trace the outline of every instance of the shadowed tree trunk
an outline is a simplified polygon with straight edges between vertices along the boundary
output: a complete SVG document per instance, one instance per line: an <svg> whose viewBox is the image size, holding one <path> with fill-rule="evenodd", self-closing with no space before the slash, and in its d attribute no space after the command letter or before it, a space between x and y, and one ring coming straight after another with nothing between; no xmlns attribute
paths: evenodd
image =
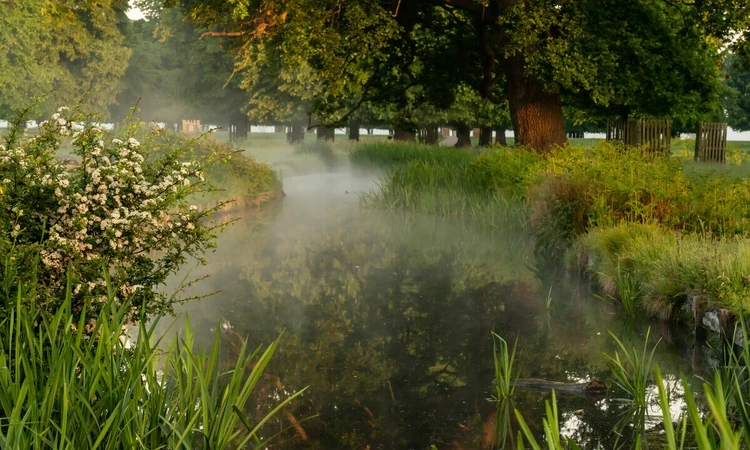
<svg viewBox="0 0 750 450"><path fill-rule="evenodd" d="M328 141L333 141L335 136L335 128L331 128L319 126L317 129L317 139L322 139Z"/></svg>
<svg viewBox="0 0 750 450"><path fill-rule="evenodd" d="M480 127L479 142L478 146L483 147L488 147L492 145L492 127Z"/></svg>
<svg viewBox="0 0 750 450"><path fill-rule="evenodd" d="M504 128L496 128L495 133L496 131L495 144L503 146L507 146L506 131Z"/></svg>
<svg viewBox="0 0 750 450"><path fill-rule="evenodd" d="M348 137L350 141L354 141L358 142L360 138L360 123L358 122L351 122L347 130Z"/></svg>
<svg viewBox="0 0 750 450"><path fill-rule="evenodd" d="M287 142L291 144L296 144L300 143L304 141L305 129L304 125L300 123L294 123L290 125L289 130L287 134Z"/></svg>
<svg viewBox="0 0 750 450"><path fill-rule="evenodd" d="M426 128L420 129L419 138L419 143L427 145L436 145L438 141L438 137L439 135L437 126L427 126Z"/></svg>
<svg viewBox="0 0 750 450"><path fill-rule="evenodd" d="M460 148L471 148L471 140L470 136L471 128L466 125L457 125L456 128L457 144L456 142L455 147Z"/></svg>
<svg viewBox="0 0 750 450"><path fill-rule="evenodd" d="M394 130L394 141L414 142L416 141L414 132L401 128L396 127Z"/></svg>
<svg viewBox="0 0 750 450"><path fill-rule="evenodd" d="M525 63L523 56L515 55L504 64L507 82L507 91L511 118L513 125L516 145L526 146L542 153L549 152L553 146L563 146L567 141L564 125L561 98L560 93L552 93L545 91L541 82L535 78L525 75L524 71Z"/></svg>
<svg viewBox="0 0 750 450"><path fill-rule="evenodd" d="M249 125L249 121L248 117L244 114L240 114L238 118L238 123L237 138L243 140L247 140L248 134Z"/></svg>

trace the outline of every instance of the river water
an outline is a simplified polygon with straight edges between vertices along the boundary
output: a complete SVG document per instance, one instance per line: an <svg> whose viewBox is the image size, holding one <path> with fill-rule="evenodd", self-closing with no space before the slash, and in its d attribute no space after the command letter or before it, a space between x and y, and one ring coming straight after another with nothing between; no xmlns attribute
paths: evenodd
<svg viewBox="0 0 750 450"><path fill-rule="evenodd" d="M223 232L207 266L189 268L177 278L210 275L189 292L195 296L221 290L209 298L180 307L180 313L188 313L198 342L209 343L221 325L225 359L230 362L240 336L252 346L269 343L283 332L280 347L267 371L281 381L259 387L248 412L252 416L266 412L275 401L307 385L310 389L264 430L268 437L280 432L266 448L353 449L484 449L500 447L498 431L510 428L505 445L511 449L518 429L511 409L519 409L536 435L541 437L545 401L551 398L550 392L517 391L514 400L499 407L494 400L493 331L518 347L515 365L519 376L570 382L600 380L611 383L606 354L615 354L614 332L629 346L642 346L649 327L652 345L658 343L655 360L673 390L671 410L676 417L683 406L678 381L682 373L696 392L713 354L706 346L693 347L691 331L668 324L622 318L613 302L598 298L585 281L562 271L560 265L537 260L529 234L518 227L489 231L437 218L361 208L358 193L377 188L372 178L342 173L306 175L284 179L285 200L261 212L241 212L245 217ZM592 397L558 393L561 430L584 448L630 446L632 431L618 392L611 388L607 396ZM660 441L660 412L654 405L645 418L650 443ZM612 431L621 420L627 425Z"/></svg>

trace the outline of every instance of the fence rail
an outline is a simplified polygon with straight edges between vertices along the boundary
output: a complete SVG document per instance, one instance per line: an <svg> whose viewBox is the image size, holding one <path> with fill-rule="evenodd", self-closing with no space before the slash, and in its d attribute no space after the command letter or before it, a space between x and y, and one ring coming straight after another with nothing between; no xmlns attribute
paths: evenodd
<svg viewBox="0 0 750 450"><path fill-rule="evenodd" d="M696 136L695 155L694 157L695 161L709 161L721 163L725 163L727 128L727 123L719 123L699 122Z"/></svg>
<svg viewBox="0 0 750 450"><path fill-rule="evenodd" d="M623 141L624 145L641 147L648 152L669 154L671 151L671 121L667 120L655 120L637 119L635 120L627 120L608 121L606 137L607 141L617 140Z"/></svg>

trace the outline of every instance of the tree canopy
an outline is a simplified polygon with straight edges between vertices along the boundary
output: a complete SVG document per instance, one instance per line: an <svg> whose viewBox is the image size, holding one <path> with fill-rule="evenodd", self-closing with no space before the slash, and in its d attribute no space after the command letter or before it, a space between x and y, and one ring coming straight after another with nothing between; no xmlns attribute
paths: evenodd
<svg viewBox="0 0 750 450"><path fill-rule="evenodd" d="M563 105L577 109L581 118L632 115L672 118L686 124L720 114L720 49L731 43L737 53L745 52L749 8L746 2L649 0L625 2L613 0L486 0L422 0L403 2L389 0L327 1L297 0L257 0L237 3L212 0L167 0L167 4L179 4L190 19L210 30L207 34L229 38L239 61L237 69L254 73L256 64L267 64L271 54L276 66L302 76L294 78L277 77L274 91L309 97L310 113L335 123L363 98L375 100L385 97L396 104L413 88L432 93L438 89L451 105L458 84L467 83L484 97L496 103L507 102L518 142L543 150L564 142Z"/></svg>
<svg viewBox="0 0 750 450"><path fill-rule="evenodd" d="M743 64L739 58L732 56L727 59L726 68L726 90L724 100L724 105L726 112L728 124L734 129L740 131L750 131L750 68L747 64Z"/></svg>
<svg viewBox="0 0 750 450"><path fill-rule="evenodd" d="M121 28L127 20L124 13L127 8L127 0L76 1L72 0L9 0L0 3L0 87L0 113L6 114L11 110L32 103L32 99L46 95L46 112L61 105L80 100L85 108L98 112L104 112L107 106L112 103L118 91L118 80L127 68L130 51L124 46Z"/></svg>

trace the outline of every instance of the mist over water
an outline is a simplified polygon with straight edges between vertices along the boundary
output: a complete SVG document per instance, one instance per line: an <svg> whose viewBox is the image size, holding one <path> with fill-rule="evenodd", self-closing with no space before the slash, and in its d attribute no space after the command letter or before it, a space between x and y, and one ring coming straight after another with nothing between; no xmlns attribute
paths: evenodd
<svg viewBox="0 0 750 450"><path fill-rule="evenodd" d="M492 330L512 343L518 337L517 365L520 376L574 382L608 378L605 352L613 354L614 346L607 332L611 329L627 342L640 345L650 323L621 321L612 303L594 297L586 284L552 267L541 268L533 252L533 241L522 229L480 230L468 224L440 218L361 208L359 194L377 188L377 175L356 174L340 165L334 171L285 176L285 199L268 209L239 211L244 217L221 234L216 252L209 255L207 266L188 268L173 280L172 288L189 273L190 278L210 276L191 288L188 294L201 295L221 291L208 298L180 306L177 311L189 314L197 342L207 345L223 319L222 341L228 366L240 338L246 338L251 349L285 333L268 372L280 380L284 389L260 390L258 411L265 411L281 396L310 385L310 389L289 411L297 421L317 415L303 424L307 440L291 429L271 443L268 448L392 449L425 448L489 448L496 407L488 401L493 391ZM624 411L613 399L558 395L563 430L588 448L599 442L609 449L616 438L610 431ZM693 355L684 334L663 325L651 333L661 339L656 358L667 380L677 381L680 373L703 369L703 354ZM520 409L538 435L542 433L541 422L548 393L518 391L513 407ZM276 431L289 425L282 417ZM675 394L675 408L679 410L681 398Z"/></svg>

